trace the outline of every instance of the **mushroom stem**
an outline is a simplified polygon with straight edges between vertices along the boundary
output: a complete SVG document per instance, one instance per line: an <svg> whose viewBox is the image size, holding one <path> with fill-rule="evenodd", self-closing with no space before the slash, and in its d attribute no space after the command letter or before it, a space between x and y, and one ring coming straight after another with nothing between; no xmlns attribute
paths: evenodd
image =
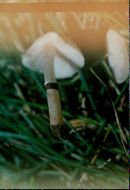
<svg viewBox="0 0 130 190"><path fill-rule="evenodd" d="M62 112L60 98L58 85L55 77L54 66L54 60L55 52L55 48L51 46L50 46L47 48L49 52L46 52L47 62L47 64L44 64L44 69L43 67L44 73L44 77L45 85L47 92L47 97L49 113L51 129L52 129L52 133L57 137L61 137L60 131L61 131L60 127L63 126Z"/></svg>
<svg viewBox="0 0 130 190"><path fill-rule="evenodd" d="M53 134L57 137L61 137L61 129L60 129L63 125L62 113L60 99L59 93L58 89L54 88L54 86L59 86L55 84L57 83L48 83L47 85L46 83L47 93L48 107L49 109L50 123L52 131Z"/></svg>
<svg viewBox="0 0 130 190"><path fill-rule="evenodd" d="M42 70L43 68L44 77L44 81L45 85L49 83L56 83L56 79L54 69L54 63L55 53L55 49L51 44L50 46L49 44L45 46L44 58L43 56L42 58L44 62L43 66Z"/></svg>

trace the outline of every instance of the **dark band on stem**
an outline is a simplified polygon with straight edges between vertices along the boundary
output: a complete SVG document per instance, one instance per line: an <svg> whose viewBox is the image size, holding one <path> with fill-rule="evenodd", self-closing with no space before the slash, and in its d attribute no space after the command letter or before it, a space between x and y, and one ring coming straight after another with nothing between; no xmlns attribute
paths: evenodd
<svg viewBox="0 0 130 190"><path fill-rule="evenodd" d="M57 83L47 83L45 86L46 90L49 89L54 89L59 90L59 87Z"/></svg>

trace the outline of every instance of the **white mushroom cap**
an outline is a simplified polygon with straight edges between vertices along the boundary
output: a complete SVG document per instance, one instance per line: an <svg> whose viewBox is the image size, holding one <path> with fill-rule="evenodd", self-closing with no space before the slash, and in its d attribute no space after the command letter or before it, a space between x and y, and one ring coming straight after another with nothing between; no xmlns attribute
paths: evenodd
<svg viewBox="0 0 130 190"><path fill-rule="evenodd" d="M120 34L113 30L108 30L106 38L107 42L108 60L116 81L119 84L123 82L127 79L129 72L129 57L127 43L123 37Z"/></svg>
<svg viewBox="0 0 130 190"><path fill-rule="evenodd" d="M25 52L22 57L22 61L23 65L28 67L41 73L44 73L44 67L43 65L47 63L51 56L54 58L53 63L54 61L54 67L55 77L58 79L62 79L70 77L76 73L77 71L78 73L78 69L83 67L85 63L84 58L81 52L76 48L64 42L62 38L58 36L58 34L54 32L50 32L37 39L32 46ZM54 47L51 49L52 48L47 49L48 44L51 47ZM55 53L51 50L55 48ZM53 54L55 54L54 57L53 56Z"/></svg>
<svg viewBox="0 0 130 190"><path fill-rule="evenodd" d="M57 34L53 32L49 32L51 33L48 33L43 36L38 38L32 45L32 46L28 48L26 52L22 55L22 64L27 67L33 70L37 71L41 73L43 73L43 66L52 54L53 52L51 50L47 49L46 50L47 46L48 45L52 43L53 45L53 40L54 42L57 38Z"/></svg>

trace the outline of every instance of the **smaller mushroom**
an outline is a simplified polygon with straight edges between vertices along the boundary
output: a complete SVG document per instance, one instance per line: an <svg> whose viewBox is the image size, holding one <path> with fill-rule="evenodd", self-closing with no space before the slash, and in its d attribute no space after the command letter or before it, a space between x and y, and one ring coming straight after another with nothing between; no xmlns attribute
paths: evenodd
<svg viewBox="0 0 130 190"><path fill-rule="evenodd" d="M113 30L109 30L107 33L106 38L107 43L108 59L109 64L114 76L115 80L118 84L120 84L125 81L128 77L129 71L129 58L128 49L128 45L124 38L117 32Z"/></svg>
<svg viewBox="0 0 130 190"><path fill-rule="evenodd" d="M68 78L74 75L80 68L84 66L84 58L82 54L78 49L67 43L56 33L54 32L49 32L44 35L36 40L32 46L24 53L22 57L22 61L23 65L29 68L44 74L44 81L47 92L48 105L49 109L50 123L52 130L53 134L58 137L63 137L64 135L64 130L62 114L60 99L58 85L56 79L63 79Z"/></svg>

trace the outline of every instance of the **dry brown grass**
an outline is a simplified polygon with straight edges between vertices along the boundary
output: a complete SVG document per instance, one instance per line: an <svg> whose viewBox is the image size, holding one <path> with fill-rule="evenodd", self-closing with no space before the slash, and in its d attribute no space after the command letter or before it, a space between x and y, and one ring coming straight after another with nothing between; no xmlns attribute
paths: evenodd
<svg viewBox="0 0 130 190"><path fill-rule="evenodd" d="M29 46L33 43L34 40L45 33L50 31L54 31L64 36L68 35L70 39L75 40L73 41L82 43L82 38L87 40L85 42L83 39L83 44L88 45L88 39L92 38L96 43L96 38L101 40L108 29L110 28L126 30L127 32L128 24L128 19L127 21L128 12L121 14L117 12L110 13L104 12L98 13L100 12L78 12L80 13L74 12L67 13L59 12L55 12L33 13L15 13L12 12L8 13L0 13L0 44L2 51L9 52L13 49L15 49L21 52L25 50ZM77 44L82 50L82 44ZM96 36L94 36L95 34L96 32Z"/></svg>

